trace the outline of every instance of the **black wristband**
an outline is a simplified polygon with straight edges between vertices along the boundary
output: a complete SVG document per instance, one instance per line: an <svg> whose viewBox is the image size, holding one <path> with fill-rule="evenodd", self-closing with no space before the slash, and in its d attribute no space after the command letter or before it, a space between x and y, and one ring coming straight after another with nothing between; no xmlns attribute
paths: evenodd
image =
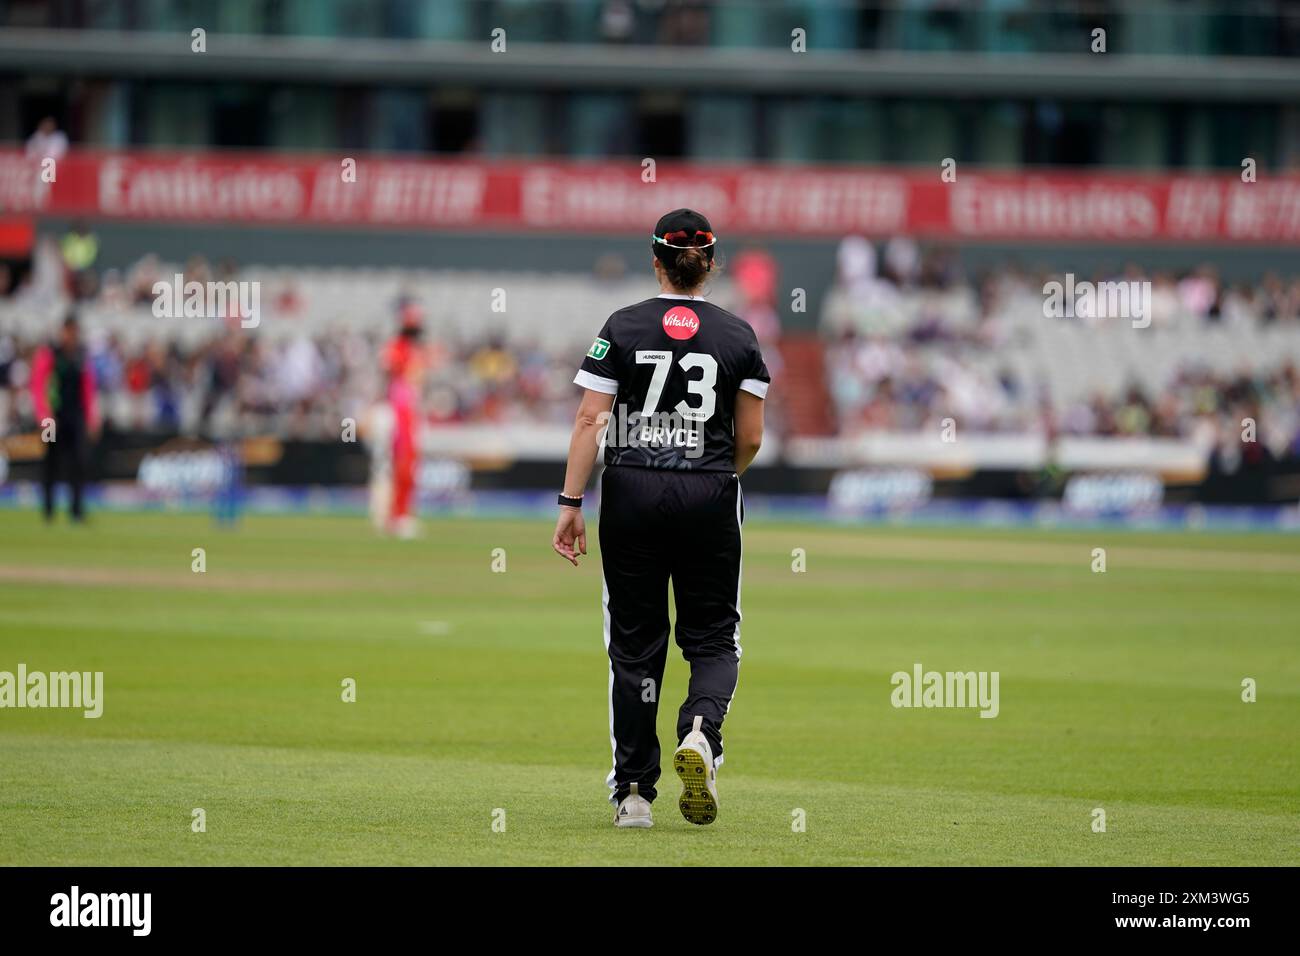
<svg viewBox="0 0 1300 956"><path fill-rule="evenodd" d="M558 504L562 506L577 508L581 509L583 499L581 496L577 497L571 497L564 494L560 493L558 497Z"/></svg>

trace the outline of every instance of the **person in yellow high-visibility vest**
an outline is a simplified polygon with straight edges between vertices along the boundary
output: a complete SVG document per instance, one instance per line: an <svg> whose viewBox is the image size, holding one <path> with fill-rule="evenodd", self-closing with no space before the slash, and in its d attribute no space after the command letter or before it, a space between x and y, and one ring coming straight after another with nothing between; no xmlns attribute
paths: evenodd
<svg viewBox="0 0 1300 956"><path fill-rule="evenodd" d="M60 241L60 249L68 275L70 290L76 299L86 298L94 294L93 268L98 256L99 245L97 238L84 223L78 222Z"/></svg>

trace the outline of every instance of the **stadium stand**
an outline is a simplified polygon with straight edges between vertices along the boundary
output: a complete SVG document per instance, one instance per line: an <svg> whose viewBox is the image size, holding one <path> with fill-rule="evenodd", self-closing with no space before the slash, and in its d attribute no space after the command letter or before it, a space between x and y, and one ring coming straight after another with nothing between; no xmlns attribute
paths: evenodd
<svg viewBox="0 0 1300 956"><path fill-rule="evenodd" d="M785 428L798 435L917 431L950 416L974 433L1176 437L1211 444L1228 440L1247 415L1261 421L1261 440L1275 457L1300 457L1300 284L1267 275L1254 285L1221 286L1209 269L1153 276L1150 328L1121 319L1045 318L1043 284L1053 278L1009 268L968 279L953 259L925 259L896 244L885 246L888 268L875 272L873 245L850 239L840 249L840 277L821 311L821 339L796 335L781 339L780 354L791 369ZM429 423L445 425L509 421L560 425L572 415L572 366L605 315L651 291L641 279L573 275L389 269L214 267L199 258L181 265L146 256L124 275L106 271L81 307L111 424L120 429L203 434L274 433L311 439L336 433L340 416L360 416L381 391L379 353L401 306L415 302L424 315L429 361L425 397ZM27 362L68 302L55 268L36 263L31 280L0 302L0 426L6 434L33 425L30 399L25 393ZM150 312L152 282L178 272L187 279L238 278L263 290L257 328L241 330L238 320L159 319ZM719 303L744 311L744 294L727 279L713 290ZM1124 278L1146 280L1140 270L1129 269Z"/></svg>

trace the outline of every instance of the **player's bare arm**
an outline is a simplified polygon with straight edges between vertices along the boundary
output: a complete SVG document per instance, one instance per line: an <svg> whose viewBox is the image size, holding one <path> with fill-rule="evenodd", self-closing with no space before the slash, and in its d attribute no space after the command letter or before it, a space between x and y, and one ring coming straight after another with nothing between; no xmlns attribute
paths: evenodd
<svg viewBox="0 0 1300 956"><path fill-rule="evenodd" d="M616 396L585 389L576 416L570 440L563 493L565 497L580 501L590 476L598 449L601 431L604 427ZM585 522L580 506L561 506L552 544L554 550L576 567L578 563L578 555L587 555Z"/></svg>
<svg viewBox="0 0 1300 956"><path fill-rule="evenodd" d="M739 476L744 473L756 456L761 446L764 428L764 410L765 400L745 390L738 390L736 399L734 416L735 442L735 460L736 472Z"/></svg>

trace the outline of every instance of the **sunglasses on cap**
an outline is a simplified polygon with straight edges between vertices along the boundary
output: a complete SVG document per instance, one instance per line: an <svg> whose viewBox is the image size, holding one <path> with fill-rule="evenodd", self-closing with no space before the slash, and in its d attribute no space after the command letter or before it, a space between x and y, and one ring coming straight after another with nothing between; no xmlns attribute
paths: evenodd
<svg viewBox="0 0 1300 956"><path fill-rule="evenodd" d="M711 231L699 230L694 230L693 235L685 229L666 233L662 236L652 236L653 241L669 247L681 249L694 247L699 248L705 248L714 245L717 240Z"/></svg>

